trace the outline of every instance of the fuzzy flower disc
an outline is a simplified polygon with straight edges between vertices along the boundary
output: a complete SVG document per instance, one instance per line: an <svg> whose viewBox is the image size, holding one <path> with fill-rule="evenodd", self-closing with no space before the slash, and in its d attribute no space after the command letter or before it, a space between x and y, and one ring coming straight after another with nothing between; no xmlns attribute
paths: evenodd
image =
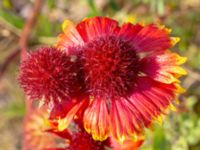
<svg viewBox="0 0 200 150"><path fill-rule="evenodd" d="M88 43L86 47L84 47L83 52L84 69L86 76L86 81L88 88L93 96L96 95L102 97L106 99L117 98L129 94L131 88L134 83L134 79L137 77L139 64L138 61L138 57L136 53L132 47L124 42L124 41L114 37L115 36L110 36L104 37L97 38Z"/></svg>
<svg viewBox="0 0 200 150"><path fill-rule="evenodd" d="M66 100L75 96L78 95L81 89L80 83L79 72L80 68L75 55L68 56L63 52L55 48L43 47L45 48L40 48L28 55L28 56L21 64L20 68L19 81L26 94L32 99L43 99L45 103L53 102L55 104L63 100Z"/></svg>

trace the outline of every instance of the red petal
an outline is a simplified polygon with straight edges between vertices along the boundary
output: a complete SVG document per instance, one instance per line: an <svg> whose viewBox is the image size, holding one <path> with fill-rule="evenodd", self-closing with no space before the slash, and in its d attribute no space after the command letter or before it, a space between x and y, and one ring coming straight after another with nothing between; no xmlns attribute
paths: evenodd
<svg viewBox="0 0 200 150"><path fill-rule="evenodd" d="M65 21L64 21L63 25L63 29L64 33L60 34L58 38L59 38L59 40L56 46L59 49L64 50L68 53L69 53L68 50L69 47L75 46L83 44L83 41L76 28L75 27L75 26L71 21L67 20Z"/></svg>
<svg viewBox="0 0 200 150"><path fill-rule="evenodd" d="M85 20L78 24L76 28L84 41L85 42L89 42L87 41L94 39L92 38L98 37L104 35L110 35L114 34L119 30L118 23L118 22L109 18L105 17L96 17L92 18L86 19Z"/></svg>
<svg viewBox="0 0 200 150"><path fill-rule="evenodd" d="M152 101L160 107L158 108L166 108L173 99L174 101L175 96L175 92L176 88L174 84L167 84L155 81L150 78L146 77L140 77L137 82L137 89L135 89L135 93L138 94L142 93L144 95L149 98L149 101L152 102ZM133 95L134 97L134 94Z"/></svg>
<svg viewBox="0 0 200 150"><path fill-rule="evenodd" d="M111 126L110 124L112 136L119 141L124 141L127 137L140 134L143 130L144 127L149 127L156 118L160 116L161 113L164 113L165 110L175 98L175 92L176 88L174 84L166 84L152 80L151 78L145 77L140 77L137 81L136 85L137 84L135 89L133 89L133 92L129 98L125 99L123 99L113 100L112 105L110 112L111 122Z"/></svg>
<svg viewBox="0 0 200 150"><path fill-rule="evenodd" d="M141 71L143 72L153 79L154 79L161 82L168 83L177 82L178 80L177 78L181 76L186 74L186 71L180 67L177 65L179 65L185 62L186 58L182 57L181 57L177 54L166 51L165 53L157 54L153 54L146 57L141 61Z"/></svg>
<svg viewBox="0 0 200 150"><path fill-rule="evenodd" d="M64 118L70 110L76 103L72 101L61 101L61 102L55 105L54 106L51 111L50 113L50 117L51 121L53 119Z"/></svg>
<svg viewBox="0 0 200 150"><path fill-rule="evenodd" d="M137 135L140 131L143 125L142 124L143 122L141 113L138 113L137 107L133 105L126 99L122 99L118 100L114 100L112 103L112 107L110 111L111 123L111 131L113 138L123 143L123 142L128 136L133 135Z"/></svg>
<svg viewBox="0 0 200 150"><path fill-rule="evenodd" d="M137 51L142 52L159 51L163 51L171 47L170 40L170 38L167 31L164 29L160 29L154 25L152 24L151 24L144 27L139 32L135 37L133 41L132 41Z"/></svg>
<svg viewBox="0 0 200 150"><path fill-rule="evenodd" d="M118 34L120 38L121 38L126 41L130 41L134 39L137 34L143 27L142 25L138 24L134 25L130 23L125 23L127 24L123 24ZM134 47L134 43L132 43L133 45Z"/></svg>
<svg viewBox="0 0 200 150"><path fill-rule="evenodd" d="M86 131L92 134L93 138L97 140L101 140L101 141L106 139L109 135L109 117L107 105L105 100L99 99L94 99L92 103L86 110L84 116L84 124Z"/></svg>
<svg viewBox="0 0 200 150"><path fill-rule="evenodd" d="M161 115L159 114L165 114L165 111L171 103L175 98L176 86L173 84L167 84L155 81L150 78L146 77L140 77L137 82L137 86L132 94L130 101L136 106L139 111L140 115L141 113L143 117L143 124L147 127L157 118Z"/></svg>
<svg viewBox="0 0 200 150"><path fill-rule="evenodd" d="M70 109L65 117L61 119L59 117L58 122L58 130L61 131L65 130L74 118L76 114L80 111L82 111L87 104L88 103L87 99L83 99L83 100L77 103Z"/></svg>

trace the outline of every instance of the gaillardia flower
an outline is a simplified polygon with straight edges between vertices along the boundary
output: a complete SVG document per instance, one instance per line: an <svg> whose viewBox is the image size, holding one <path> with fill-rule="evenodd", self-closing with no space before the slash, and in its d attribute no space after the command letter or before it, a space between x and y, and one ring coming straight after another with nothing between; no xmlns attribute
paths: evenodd
<svg viewBox="0 0 200 150"><path fill-rule="evenodd" d="M88 95L88 99L89 103L87 107L83 107L85 110L83 118L85 129L92 134L93 138L97 140L105 140L110 134L119 141L123 141L142 132L145 127L149 127L155 119L159 119L161 115L166 113L167 108L171 106L176 98L177 94L185 91L180 87L178 78L186 73L179 65L185 62L186 59L168 50L180 39L169 36L170 30L164 27L153 24L146 25L126 23L120 26L117 21L104 17L93 17L95 18L86 19L76 25L69 21L65 21L63 25L64 32L59 37L57 47L69 54L75 51L81 53L82 68L84 73L85 83ZM68 119L72 119L79 109L73 109L60 123L62 124ZM81 107L82 100L76 107Z"/></svg>
<svg viewBox="0 0 200 150"><path fill-rule="evenodd" d="M54 105L58 103L62 100L66 100L70 99L75 96L78 95L82 88L79 83L82 83L78 80L81 80L79 76L80 73L79 64L75 55L66 55L66 53L59 50L55 48L44 47L38 49L34 52L28 55L26 59L21 63L19 77L19 82L27 95L31 99L42 99L45 104L49 103Z"/></svg>

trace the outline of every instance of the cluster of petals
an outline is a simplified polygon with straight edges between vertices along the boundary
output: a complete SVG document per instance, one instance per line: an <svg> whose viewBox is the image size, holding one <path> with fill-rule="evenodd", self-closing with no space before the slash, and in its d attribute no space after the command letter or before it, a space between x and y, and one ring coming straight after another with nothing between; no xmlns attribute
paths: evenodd
<svg viewBox="0 0 200 150"><path fill-rule="evenodd" d="M22 63L19 80L27 95L33 98L44 99L45 103L50 104L50 108L51 112L50 119L57 120L57 130L60 132L65 131L73 120L79 116L87 133L91 135L94 140L103 141L110 137L121 143L131 139L143 133L144 129L150 127L155 120L160 120L161 116L166 113L169 108L173 108L173 104L177 98L178 94L185 91L180 85L179 78L187 73L179 65L183 64L187 59L176 54L168 50L175 45L179 39L174 37L170 37L170 30L162 26L154 24L147 25L126 23L121 25L115 20L105 17L93 17L95 18L86 19L75 25L67 19L63 24L63 32L59 35L57 45L49 51L49 47L43 55L43 50L31 54L29 58Z"/></svg>
<svg viewBox="0 0 200 150"><path fill-rule="evenodd" d="M115 150L135 150L142 144L143 140L143 139L137 140L139 141L134 142L131 140L127 140L123 145L123 146L119 144L114 140L110 138L102 142L100 141L95 141L90 134L87 133L84 129L82 121L79 119L75 119L72 123L70 127L62 131L58 131L58 122L56 121L49 120L49 114L48 110L44 107L40 109L31 108L31 111L25 116L23 132L23 142L22 149L25 150L106 150L109 148Z"/></svg>

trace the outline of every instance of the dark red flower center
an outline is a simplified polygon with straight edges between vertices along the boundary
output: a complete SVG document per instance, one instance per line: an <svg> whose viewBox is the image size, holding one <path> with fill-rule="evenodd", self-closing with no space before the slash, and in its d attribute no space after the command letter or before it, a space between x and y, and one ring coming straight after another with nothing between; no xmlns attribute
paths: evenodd
<svg viewBox="0 0 200 150"><path fill-rule="evenodd" d="M134 84L134 80L138 73L138 65L139 58L136 53L134 49L129 43L122 40L117 37L111 36L106 37L100 37L95 39L88 43L83 49L83 57L85 76L89 91L93 96L97 96L106 98L111 99L116 97L123 96L127 95L131 90Z"/></svg>

